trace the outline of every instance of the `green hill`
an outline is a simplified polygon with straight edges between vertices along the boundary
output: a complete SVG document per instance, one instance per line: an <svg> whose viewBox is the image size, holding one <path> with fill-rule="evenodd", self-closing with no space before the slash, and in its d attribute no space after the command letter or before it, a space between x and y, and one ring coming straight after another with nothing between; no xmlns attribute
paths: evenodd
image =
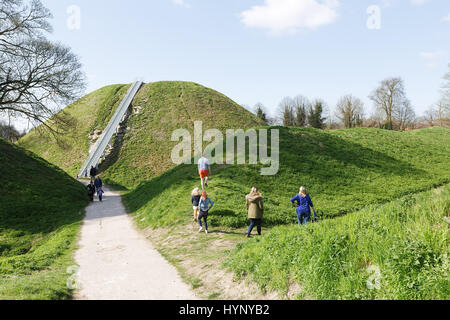
<svg viewBox="0 0 450 320"><path fill-rule="evenodd" d="M213 165L208 193L215 203L208 220L213 231L228 233L236 244L242 241L240 234L248 223L244 197L254 185L258 186L264 197L264 227L270 229L263 237L238 246L231 256L225 251L213 259L230 258L227 265L239 276L250 275L265 289L285 290L291 281L305 288L300 297L333 298L421 298L426 291L436 298L448 296L443 287L441 273L445 271L444 244L448 246L448 236L437 221L448 214L448 207L441 204L449 201L446 186L439 195L428 193L433 189L450 183L450 130L438 127L404 132L362 128L357 129L325 131L308 128L273 127L280 130L280 170L276 176L260 176L261 165ZM194 120L202 120L206 129L254 128L263 125L256 117L221 94L193 83L179 82L159 82L145 85L133 101L133 112L115 139L113 151L102 165L102 176L107 183L129 188L122 198L126 207L141 228L175 227L173 236L177 238L176 228L192 223L190 193L199 183L196 165L173 166L169 155L176 142L169 142L174 129L187 129L192 133ZM124 85L106 87L87 96L66 109L77 121L77 127L64 137L64 143L58 145L51 140L45 140L33 132L19 142L73 175L77 173L88 152L94 133L99 133L105 126L127 89ZM306 186L323 222L309 226L297 233L295 210L288 200L297 193L301 185ZM390 277L386 288L394 291L369 292L362 287L363 271L375 263ZM419 261L415 271L392 259L399 253L406 264ZM318 245L311 245L318 253L300 247L303 241L299 234ZM298 268L316 268L310 275L300 276L289 263ZM420 213L428 203L441 203L421 219ZM270 250L272 256L287 255L271 266L272 260L261 255ZM194 253L197 247L183 246L183 255ZM365 233L376 246L380 249L370 247L364 238ZM384 213L380 220L370 220L379 213ZM428 273L437 280L421 279ZM185 257L167 256L173 262ZM313 259L314 265L308 265L304 258ZM404 268L398 274L394 274L394 268ZM376 238L388 232L390 237ZM411 288L417 288L417 295L412 294ZM407 243L413 246L409 255ZM208 246L207 239L200 245ZM432 239L441 242L432 245ZM395 218L389 226L391 215Z"/></svg>
<svg viewBox="0 0 450 320"><path fill-rule="evenodd" d="M118 136L114 140L114 149L101 167L103 177L108 183L130 188L159 175L174 167L171 158L171 151L177 143L171 141L171 133L177 129L187 129L192 132L195 120L203 121L203 129L215 128L222 130L230 128L240 128L245 129L263 124L258 118L219 92L191 82L157 82L144 85L139 92L132 103L134 111L128 119ZM94 141L88 137L103 131L130 85L112 85L93 92L65 109L76 121L76 126L63 137L63 143L57 144L50 138L44 138L35 132L29 134L20 141L20 145L34 152L45 159L63 169L73 176L77 174L88 155L89 147Z"/></svg>
<svg viewBox="0 0 450 320"><path fill-rule="evenodd" d="M292 226L276 227L263 237L240 244L228 258L226 264L239 278L248 275L264 290L275 290L286 292L293 283L298 284L301 289L296 298L333 299L350 299L403 300L407 299L430 300L448 300L450 296L449 276L450 268L450 241L448 232L450 221L450 184L439 189L409 196L382 206L374 205L349 215L300 228Z"/></svg>
<svg viewBox="0 0 450 320"><path fill-rule="evenodd" d="M212 166L213 173L209 191L212 199L217 202L210 219L213 226L240 227L247 225L247 218L243 199L253 185L258 186L265 197L265 224L270 226L295 223L296 217L289 199L298 193L301 184L307 187L322 218L331 218L361 209L368 205L385 203L406 195L428 190L434 187L450 182L450 162L448 158L450 151L450 129L434 128L415 131L401 132L363 128L350 130L324 131L306 128L279 128L280 132L280 172L275 176L260 176L260 165L226 165ZM183 221L190 210L190 192L199 182L195 166L182 165L159 177L142 184L123 198L130 212L135 212L139 219L146 218L140 223L144 226L166 226L176 221Z"/></svg>
<svg viewBox="0 0 450 320"><path fill-rule="evenodd" d="M182 165L141 185L124 195L124 202L141 228L164 228L159 242L160 250L195 282L197 274L183 267L183 260L197 258L199 267L221 261L239 278L248 277L256 282L262 290L275 290L282 294L296 286L301 289L296 298L337 299L448 299L448 257L449 239L448 235L450 164L450 130L439 128L402 132L362 128L349 130L323 131L313 129L280 128L280 172L274 177L260 175L260 165L217 165L212 168L213 173L208 192L215 205L209 214L210 236L199 234L190 240L191 245L166 246L170 241L183 242L185 235L174 241L192 222L190 191L199 184L195 166ZM248 241L242 235L248 223L244 197L253 185L258 186L264 197L264 236ZM296 213L288 199L297 194L300 185L307 186L322 221L300 229L296 224ZM236 245L235 251L221 250L211 252L210 247L224 238ZM381 289L368 289L367 280L381 271ZM441 189L429 190L444 185ZM222 291L218 288L213 293Z"/></svg>
<svg viewBox="0 0 450 320"><path fill-rule="evenodd" d="M75 247L76 236L81 225L81 221L84 215L84 208L88 202L84 186L73 179L60 169L31 153L0 139L0 175L2 179L0 186L0 299L63 299L71 297L71 293L65 284L69 276L66 272L67 267L74 264L72 254Z"/></svg>
<svg viewBox="0 0 450 320"><path fill-rule="evenodd" d="M111 85L98 90L88 95L63 110L74 119L74 127L63 136L60 143L56 143L50 135L43 135L34 130L20 140L18 144L23 147L34 152L41 157L68 172L71 176L75 176L79 171L89 152L90 141L89 136L97 130L103 130L106 126L128 90L129 86L123 85Z"/></svg>

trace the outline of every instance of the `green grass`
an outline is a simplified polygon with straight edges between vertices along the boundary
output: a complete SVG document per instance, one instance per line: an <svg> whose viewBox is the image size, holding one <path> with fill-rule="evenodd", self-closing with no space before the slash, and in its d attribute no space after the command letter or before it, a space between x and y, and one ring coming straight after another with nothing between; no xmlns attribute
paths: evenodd
<svg viewBox="0 0 450 320"><path fill-rule="evenodd" d="M171 151L178 142L171 142L172 132L177 129L186 129L193 132L194 121L201 120L205 129L214 128L221 130L232 128L249 128L263 124L257 117L220 93L195 83L175 81L166 81L146 84L142 87L132 103L139 112L131 115L126 124L127 130L121 144L119 143L105 165L101 167L104 181L119 188L134 188L140 183L160 175L174 167L171 158ZM63 147L33 132L19 141L21 145L73 175L77 174L82 164L88 156L89 144L88 136L96 130L103 130L129 87L120 84L103 88L92 93L64 110L77 119L77 125L63 137L65 142Z"/></svg>
<svg viewBox="0 0 450 320"><path fill-rule="evenodd" d="M264 227L270 230L266 236L239 247L230 260L229 267L241 276L248 274L256 280L262 288L286 291L290 281L298 282L303 289L300 297L362 299L435 299L449 296L441 273L447 269L443 248L443 224L419 217L414 205L403 210L397 209L416 201L418 207L425 209L427 201L442 203L448 199L448 189L442 191L443 200L425 192L423 202L410 196L448 184L450 180L450 130L438 127L405 132L398 132L365 128L346 130L323 131L309 128L274 128L280 130L280 172L275 176L260 176L261 165L214 165L208 191L215 204L209 216L209 225L217 231L244 228L248 223L244 197L255 184L264 195ZM133 106L141 111L130 116L122 144L113 153L102 175L105 182L123 191L124 204L141 228L156 228L189 223L191 210L190 191L200 183L195 165L174 166L170 159L171 150L178 142L170 142L172 130L183 128L192 132L194 120L203 120L205 129L251 128L263 125L257 118L220 93L193 83L183 82L158 82L145 85L134 99ZM87 156L89 133L105 126L126 88L122 86L109 86L89 95L67 109L78 119L78 129L67 136L66 150L32 133L19 142L71 174L75 174ZM299 230L296 226L296 213L288 199L297 194L301 184L307 187L322 220L319 224ZM367 274L365 270L372 265L380 267L383 277L383 287L379 290L368 290L364 285ZM440 205L437 215L448 215L448 207ZM399 211L392 224L388 224L391 211ZM207 237L194 251L208 246ZM269 258L261 257L268 249L272 253ZM300 235L308 242L302 247ZM170 260L181 254L174 251ZM400 223L405 215L412 218ZM436 219L431 212L426 219ZM432 245L430 239L441 241ZM380 250L371 245L374 240ZM366 233L371 242L363 238Z"/></svg>
<svg viewBox="0 0 450 320"><path fill-rule="evenodd" d="M434 194L430 189L450 183L450 163L447 158L450 153L450 130L433 128L409 132L396 132L372 129L325 131L310 129L280 128L280 173L272 178L259 175L260 166L214 166L209 192L216 205L210 212L209 223L214 230L245 227L248 223L244 197L253 184L259 186L265 198L264 226L270 228L265 236L240 244L242 240L234 240L238 245L234 253L219 252L229 258L227 265L240 279L247 275L258 284L262 290L275 290L285 295L294 282L303 289L297 298L333 299L448 299L448 225L444 218L449 215L449 185ZM167 172L161 176L142 184L124 195L124 203L141 228L155 228L188 223L190 219L190 190L199 183L195 166L182 165ZM307 186L322 218L321 222L301 229L296 226L295 210L288 200L297 193L300 185ZM380 290L369 290L366 283L373 267L381 271ZM186 255L203 248L187 249ZM173 251L172 257L180 257L181 253ZM203 255L207 258L207 249Z"/></svg>
<svg viewBox="0 0 450 320"><path fill-rule="evenodd" d="M221 251L216 259L228 258L227 266L238 278L249 277L257 283L263 291L276 290L283 296L295 282L303 289L297 298L334 299L449 299L448 264L448 235L450 164L450 131L442 128L432 128L407 132L399 132L371 129L321 131L313 129L281 128L280 155L281 165L279 174L273 177L259 176L260 166L214 166L208 191L215 204L209 215L209 225L217 232L244 228L248 223L244 197L253 184L259 186L265 198L264 227L270 227L264 236L241 244L242 235L232 241L239 245L232 253ZM167 172L161 176L144 183L124 195L124 203L142 229L188 224L191 218L190 190L199 183L195 166L182 165ZM297 228L295 210L288 200L297 193L300 185L307 185L322 219L320 223L301 228ZM204 238L200 247L172 250L170 256L179 259L185 254L194 255L199 251L205 251L198 256L208 260L208 238ZM377 267L381 273L380 289L369 290L366 283ZM428 191L439 186L445 186L435 192Z"/></svg>
<svg viewBox="0 0 450 320"><path fill-rule="evenodd" d="M69 276L66 272L67 267L74 264L72 255L75 248L75 242L84 214L84 208L88 202L84 186L73 179L60 169L31 153L0 139L0 174L2 181L0 188L0 299L69 299L73 293L67 288L66 283Z"/></svg>
<svg viewBox="0 0 450 320"><path fill-rule="evenodd" d="M446 300L450 299L449 265L449 246L450 184L439 189L403 198L382 206L374 205L347 216L302 227L292 226L276 227L264 236L238 245L225 264L239 277L249 276L264 290L286 291L292 281L298 283L302 289L297 298L332 299L420 299L425 300L442 299ZM379 278L379 287L368 286L367 283L376 284ZM375 275L378 267L379 276Z"/></svg>
<svg viewBox="0 0 450 320"><path fill-rule="evenodd" d="M221 292L215 292L211 294L208 296L209 301L210 300L218 299L221 295Z"/></svg>
<svg viewBox="0 0 450 320"><path fill-rule="evenodd" d="M296 223L295 210L288 200L297 193L301 184L307 187L318 210L321 218L332 218L359 210L369 205L389 202L405 195L427 190L450 182L450 162L448 158L450 151L450 131L442 128L433 128L410 132L399 132L371 129L361 129L330 131L323 131L312 129L280 128L280 172L275 176L260 176L260 166L213 166L209 191L211 199L216 202L209 219L210 225L237 228L246 226L248 222L244 198L254 184L258 186L263 194L265 207L264 226L271 226L291 224ZM182 165L171 170L156 178L142 184L124 196L124 202L129 212L133 213L141 227L158 227L185 222L186 213L191 212L190 192L199 182L196 167L192 165Z"/></svg>
<svg viewBox="0 0 450 320"><path fill-rule="evenodd" d="M34 129L17 143L19 145L35 153L51 163L56 165L64 170L72 176L76 176L79 172L83 163L87 159L89 151L89 135L96 130L104 130L113 114L124 97L130 85L122 85L113 85L102 88L84 97L63 110L75 120L74 125L64 136L60 137L61 143L55 143L54 139L47 135L40 134Z"/></svg>

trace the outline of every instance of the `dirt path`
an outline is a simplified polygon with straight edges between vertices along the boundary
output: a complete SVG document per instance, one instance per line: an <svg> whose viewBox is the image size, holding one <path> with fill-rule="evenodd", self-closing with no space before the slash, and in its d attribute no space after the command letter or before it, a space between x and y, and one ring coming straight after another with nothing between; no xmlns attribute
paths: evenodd
<svg viewBox="0 0 450 320"><path fill-rule="evenodd" d="M76 262L80 267L78 274L78 289L75 295L75 299L116 300L189 300L196 299L195 295L179 276L176 269L164 259L135 227L132 220L126 213L118 194L105 188L105 194L104 203L96 201L88 206L81 234L80 247L75 256Z"/></svg>

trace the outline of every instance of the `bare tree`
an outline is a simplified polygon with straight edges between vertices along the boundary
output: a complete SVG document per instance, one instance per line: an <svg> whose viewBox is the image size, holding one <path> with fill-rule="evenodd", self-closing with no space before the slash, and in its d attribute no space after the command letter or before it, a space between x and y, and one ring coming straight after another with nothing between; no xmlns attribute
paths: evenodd
<svg viewBox="0 0 450 320"><path fill-rule="evenodd" d="M405 99L402 104L401 104L396 108L393 111L393 118L401 131L409 127L413 127L416 120L416 115L413 109L409 100Z"/></svg>
<svg viewBox="0 0 450 320"><path fill-rule="evenodd" d="M15 142L19 138L24 135L18 131L15 127L2 121L0 121L0 138L2 138L8 141L13 142Z"/></svg>
<svg viewBox="0 0 450 320"><path fill-rule="evenodd" d="M446 105L448 108L450 104L450 71L446 73L446 74L443 78L445 82L442 87L442 93L444 105ZM450 64L448 66L450 69Z"/></svg>
<svg viewBox="0 0 450 320"><path fill-rule="evenodd" d="M336 116L343 124L345 128L351 128L362 125L363 116L364 110L364 103L358 98L354 97L351 95L347 95L340 98L337 104L336 109Z"/></svg>
<svg viewBox="0 0 450 320"><path fill-rule="evenodd" d="M450 122L450 108L448 103L444 97L442 99L437 102L433 109L434 109L434 117L439 126L444 127L448 126Z"/></svg>
<svg viewBox="0 0 450 320"><path fill-rule="evenodd" d="M436 110L434 105L431 105L424 113L423 118L425 121L429 126L434 126L436 125L437 115Z"/></svg>
<svg viewBox="0 0 450 320"><path fill-rule="evenodd" d="M404 102L405 98L405 93L404 84L402 79L398 77L394 78L389 78L382 81L380 85L369 97L374 103L376 108L383 110L385 114L387 123L386 124L386 129L392 129L393 119L393 114L396 109L400 107Z"/></svg>
<svg viewBox="0 0 450 320"><path fill-rule="evenodd" d="M69 126L73 125L73 119L63 112L58 114L59 109L82 95L85 88L84 76L77 56L73 54L69 48L46 39L45 35L52 31L48 19L52 18L50 13L42 4L40 0L25 1L21 0L3 0L0 4L0 114L8 112L14 117L21 117L41 125L55 135Z"/></svg>
<svg viewBox="0 0 450 320"><path fill-rule="evenodd" d="M441 124L440 124L442 127L444 120L448 122L450 118L450 71L446 73L446 74L443 78L445 82L442 87L441 94L442 92L442 97L440 101L439 101L437 105ZM450 69L450 63L448 66L449 66Z"/></svg>
<svg viewBox="0 0 450 320"><path fill-rule="evenodd" d="M342 127L339 122L336 118L336 113L334 109L328 106L326 106L324 114L325 114L327 121L326 125L327 129L331 130L336 129L342 128Z"/></svg>

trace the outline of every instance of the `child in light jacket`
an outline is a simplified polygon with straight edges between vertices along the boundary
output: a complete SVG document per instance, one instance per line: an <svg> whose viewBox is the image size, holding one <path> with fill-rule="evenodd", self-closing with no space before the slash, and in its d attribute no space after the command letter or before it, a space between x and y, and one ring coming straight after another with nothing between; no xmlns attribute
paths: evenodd
<svg viewBox="0 0 450 320"><path fill-rule="evenodd" d="M208 234L207 218L208 216L209 211L213 206L214 204L207 194L206 191L203 191L199 202L199 207L200 213L198 217L198 221L200 225L200 227L199 232L203 231L202 223L202 219L204 220L205 226L205 233Z"/></svg>

